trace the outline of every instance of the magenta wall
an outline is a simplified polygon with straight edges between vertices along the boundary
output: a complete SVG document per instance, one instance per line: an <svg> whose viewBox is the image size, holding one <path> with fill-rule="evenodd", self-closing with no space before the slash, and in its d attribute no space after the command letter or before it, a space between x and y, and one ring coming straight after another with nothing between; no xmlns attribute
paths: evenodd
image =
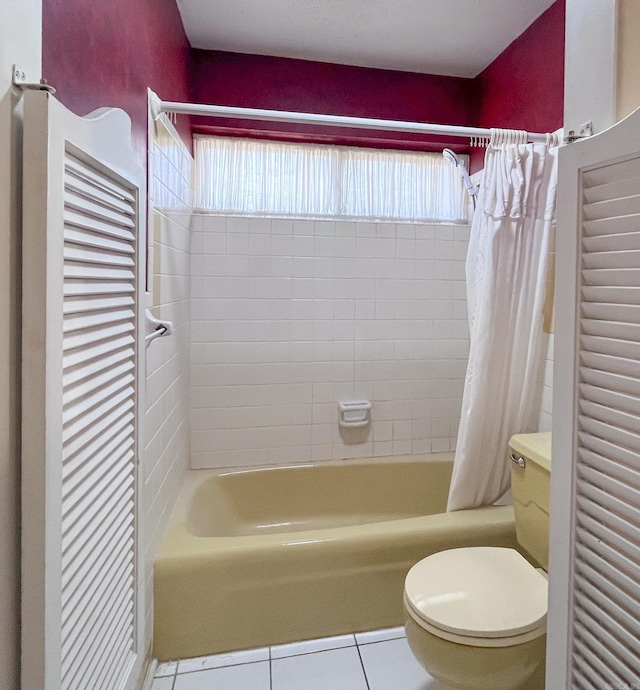
<svg viewBox="0 0 640 690"><path fill-rule="evenodd" d="M57 90L56 97L74 112L83 115L99 107L110 106L123 108L131 116L134 144L139 161L144 164L146 159L147 115L147 87L151 87L165 100L189 100L188 77L190 47L183 29L175 0L43 0L43 75ZM189 140L189 124L187 118L178 126Z"/></svg>
<svg viewBox="0 0 640 690"><path fill-rule="evenodd" d="M563 124L564 0L558 0L474 80L215 51L190 50L174 0L111 0L99 3L82 0L43 0L43 75L58 89L57 98L80 115L104 105L123 107L132 117L134 141L141 163L146 149L146 86L153 88L163 99L378 118L466 125L499 126L550 132ZM445 145L465 151L465 143L453 147L450 140L416 135L223 120L194 120L196 127L216 133L399 148L440 149ZM473 151L472 170L482 166L482 151ZM189 139L189 121L183 117L178 129Z"/></svg>
<svg viewBox="0 0 640 690"><path fill-rule="evenodd" d="M191 99L197 102L246 107L387 119L468 125L477 119L477 85L474 80L349 66L301 60L211 51L193 50L191 62ZM197 129L230 134L277 137L285 139L308 139L350 144L419 148L427 148L434 139L410 134L322 128L298 125L193 118Z"/></svg>
<svg viewBox="0 0 640 690"><path fill-rule="evenodd" d="M541 132L552 132L563 126L565 27L565 0L558 0L544 13L519 37L506 48L477 78L480 96L478 127L499 127ZM482 154L474 150L471 163L473 172L482 167Z"/></svg>

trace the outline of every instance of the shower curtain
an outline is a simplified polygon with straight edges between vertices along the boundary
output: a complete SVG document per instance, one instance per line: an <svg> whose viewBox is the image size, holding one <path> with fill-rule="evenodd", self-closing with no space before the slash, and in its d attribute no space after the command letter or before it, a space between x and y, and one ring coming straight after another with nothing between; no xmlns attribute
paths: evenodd
<svg viewBox="0 0 640 690"><path fill-rule="evenodd" d="M484 176L473 221L466 266L470 335L470 350L448 507L449 511L492 504L510 487L510 465L508 442L511 434L532 431L533 398L541 368L542 315L545 296L548 258L555 219L557 176L557 137L548 134L547 143L527 144L527 133L492 129L492 137L486 153Z"/></svg>

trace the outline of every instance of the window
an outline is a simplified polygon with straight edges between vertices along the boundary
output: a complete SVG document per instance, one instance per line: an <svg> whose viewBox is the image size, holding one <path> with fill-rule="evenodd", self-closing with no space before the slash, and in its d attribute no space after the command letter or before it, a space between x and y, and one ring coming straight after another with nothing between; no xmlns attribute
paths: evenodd
<svg viewBox="0 0 640 690"><path fill-rule="evenodd" d="M195 208L200 211L246 215L402 221L429 221L466 222L468 198L459 172L439 154L369 149L309 144L299 144L232 138L197 136L195 140L196 182Z"/></svg>

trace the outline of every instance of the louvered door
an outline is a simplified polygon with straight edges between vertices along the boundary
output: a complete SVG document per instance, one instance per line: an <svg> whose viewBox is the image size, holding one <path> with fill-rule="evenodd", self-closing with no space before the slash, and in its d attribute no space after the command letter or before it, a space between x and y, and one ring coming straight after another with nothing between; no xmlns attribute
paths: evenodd
<svg viewBox="0 0 640 690"><path fill-rule="evenodd" d="M603 134L560 150L555 364L552 483L549 632L547 687L553 690L566 688L591 690L640 687L640 436L640 111Z"/></svg>
<svg viewBox="0 0 640 690"><path fill-rule="evenodd" d="M141 275L139 243L144 209L143 175L131 156L129 118L121 111L106 111L89 118L77 118L46 93L25 94L23 288L23 690L127 690L134 687L141 667L140 637L142 628L138 522L138 389L141 372L138 360L140 285Z"/></svg>

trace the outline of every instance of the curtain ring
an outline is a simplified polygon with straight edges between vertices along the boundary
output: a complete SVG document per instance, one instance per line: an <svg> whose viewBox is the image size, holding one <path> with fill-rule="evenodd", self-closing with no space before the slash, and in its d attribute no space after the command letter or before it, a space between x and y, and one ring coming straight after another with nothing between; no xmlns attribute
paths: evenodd
<svg viewBox="0 0 640 690"><path fill-rule="evenodd" d="M503 142L503 130L496 128L490 128L490 146L495 147L499 147Z"/></svg>

